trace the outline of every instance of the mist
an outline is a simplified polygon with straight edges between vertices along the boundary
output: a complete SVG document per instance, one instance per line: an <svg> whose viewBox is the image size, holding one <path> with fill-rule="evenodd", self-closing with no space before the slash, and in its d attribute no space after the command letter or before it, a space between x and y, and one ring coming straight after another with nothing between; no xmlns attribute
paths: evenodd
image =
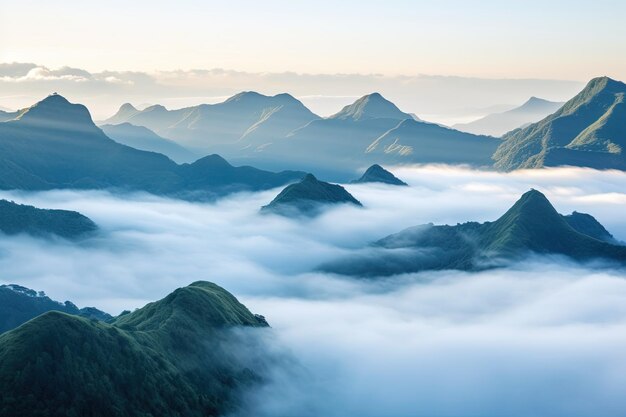
<svg viewBox="0 0 626 417"><path fill-rule="evenodd" d="M626 240L626 225L621 214L626 206L626 173L567 168L499 173L444 166L416 166L391 169L411 187L379 185L345 185L365 207L334 207L316 218L293 220L257 212L280 190L236 194L212 203L194 203L140 194L118 195L103 191L0 192L0 197L39 207L76 210L90 217L102 228L96 237L77 243L20 236L0 238L1 283L15 283L46 292L52 299L73 301L80 306L94 306L113 314L144 305L196 280L211 280L227 289L254 312L265 316L272 327L266 343L286 357L271 373L270 383L248 396L253 416L447 416L464 415L499 416L618 416L626 413L626 316L624 271L597 264L580 265L560 257L537 257L503 268L477 273L442 271L370 279L348 278L314 271L318 265L361 250L366 244L407 227L425 223L454 224L459 222L495 220L532 186L544 192L560 213L586 212L597 218L617 239Z"/></svg>
<svg viewBox="0 0 626 417"><path fill-rule="evenodd" d="M123 103L130 102L140 108L153 104L160 104L172 109L208 103L221 102L242 91L253 90L270 95L288 92L299 99L314 112L322 116L329 116L364 95L378 91L406 112L415 113L424 120L446 124L467 122L495 112L507 110L520 105L533 95L555 101L566 101L579 92L587 80L498 79L411 74L392 76L377 74L311 74L290 72L274 73L260 73L230 70L221 68L147 72L131 71L112 71L90 72L84 69L67 67L53 68L31 63L0 63L0 86L3 92L0 96L0 106L15 110L29 106L55 91L72 101L87 105L96 120L103 120L113 115Z"/></svg>

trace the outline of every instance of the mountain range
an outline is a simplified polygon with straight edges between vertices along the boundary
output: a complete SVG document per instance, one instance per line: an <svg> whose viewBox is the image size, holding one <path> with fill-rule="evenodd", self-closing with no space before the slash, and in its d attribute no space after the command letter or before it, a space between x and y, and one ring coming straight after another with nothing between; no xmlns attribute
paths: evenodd
<svg viewBox="0 0 626 417"><path fill-rule="evenodd" d="M502 266L531 254L566 256L576 261L604 260L622 265L626 263L626 246L619 244L593 216L576 212L568 216L561 216L541 192L532 190L523 195L505 214L495 221L483 223L469 222L453 226L445 225L437 226L430 224L413 227L384 238L374 243L367 254L339 260L322 266L323 270L346 275L371 276L391 275L429 270L457 269L470 271Z"/></svg>
<svg viewBox="0 0 626 417"><path fill-rule="evenodd" d="M184 198L213 198L230 192L273 188L302 178L303 172L288 172L274 173L249 167L234 167L217 155L207 156L192 163L179 165L162 154L138 150L118 143L108 137L94 124L88 111L84 106L70 103L59 95L54 94L24 110L14 119L0 123L0 189L44 190L58 188L99 189L115 189L146 192Z"/></svg>
<svg viewBox="0 0 626 417"><path fill-rule="evenodd" d="M206 104L174 110L168 110L160 105L154 105L140 111L128 103L123 105L115 115L103 122L105 124L113 124L128 123L139 126L143 126L166 138L171 139L188 148L203 154L216 152L230 155L242 149L261 147L274 139L283 137L293 130L319 118L290 94L281 94L273 96L267 96L254 92L242 92L221 103L213 104Z"/></svg>
<svg viewBox="0 0 626 417"><path fill-rule="evenodd" d="M626 91L626 84L606 77L599 77L591 80L581 92L562 106L559 110L540 121L508 133L502 137L503 141L493 156L496 168L503 170L523 169L565 165L580 166L602 169L626 169L626 159L622 151L626 145L626 104L624 98Z"/></svg>
<svg viewBox="0 0 626 417"><path fill-rule="evenodd" d="M478 166L491 165L491 156L499 144L498 140L489 137L473 135L420 120L412 114L404 112L377 92L362 97L330 117L322 118L315 115L289 94L281 94L273 97L247 92L236 95L223 103L199 106L177 110L168 110L161 106L152 106L142 111L126 104L105 123L116 124L124 122L144 126L163 136L191 149L201 149L205 152L218 152L235 161L252 164L269 169L304 169L321 173L339 180L349 179L354 170L365 164L376 163L394 164L403 163L460 163ZM462 150L450 153L450 147ZM193 113L193 123L188 122Z"/></svg>
<svg viewBox="0 0 626 417"><path fill-rule="evenodd" d="M253 314L231 294L213 283L196 282L186 287L180 288L161 300L129 313L121 315L107 323L57 311L49 311L0 336L0 416L125 416L130 417L166 415L171 416L217 416L237 412L243 406L240 396L245 389L255 387L262 382L262 376L252 368L263 369L264 349L254 329L268 326L264 318ZM249 359L243 354L248 349Z"/></svg>
<svg viewBox="0 0 626 417"><path fill-rule="evenodd" d="M28 288L14 284L0 285L0 334L15 328L32 319L48 311L57 311L92 319L104 321L112 320L112 316L93 307L88 307L79 309L76 305L69 301L63 303L52 300L42 292L38 292Z"/></svg>
<svg viewBox="0 0 626 417"><path fill-rule="evenodd" d="M530 99L520 106L504 112L490 114L482 118L468 123L456 124L451 127L462 131L482 135L486 135L499 137L515 129L525 127L530 124L539 121L559 109L565 103L559 102L554 102L535 97L531 97Z"/></svg>
<svg viewBox="0 0 626 417"><path fill-rule="evenodd" d="M88 235L94 232L98 229L97 225L89 218L75 211L46 209L42 209L31 206L18 204L14 202L5 200L0 200L0 232L9 235L13 235L23 233L38 236L57 236L69 239L74 239Z"/></svg>
<svg viewBox="0 0 626 417"><path fill-rule="evenodd" d="M314 216L318 214L326 207L330 205L345 204L352 204L356 206L362 206L362 204L340 185L319 181L313 174L307 174L300 182L289 185L284 189L267 205L261 208L261 212L267 213L270 212L286 216Z"/></svg>

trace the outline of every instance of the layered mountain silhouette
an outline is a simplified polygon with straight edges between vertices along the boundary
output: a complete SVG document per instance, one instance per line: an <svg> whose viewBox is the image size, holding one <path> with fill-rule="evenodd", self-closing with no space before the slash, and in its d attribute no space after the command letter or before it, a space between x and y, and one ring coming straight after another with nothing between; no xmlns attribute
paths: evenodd
<svg viewBox="0 0 626 417"><path fill-rule="evenodd" d="M499 137L515 129L525 127L530 124L539 121L559 109L564 103L550 101L535 97L531 97L530 99L520 106L510 110L503 112L491 114L477 120L467 123L457 124L452 127L461 131L481 135L487 135Z"/></svg>
<svg viewBox="0 0 626 417"><path fill-rule="evenodd" d="M267 205L261 208L261 212L270 212L287 216L296 216L300 215L311 216L318 214L322 210L329 205L346 204L352 204L358 206L362 206L362 204L340 185L332 184L318 180L311 174L307 174L300 182L289 185L284 189Z"/></svg>
<svg viewBox="0 0 626 417"><path fill-rule="evenodd" d="M478 223L472 222L451 226L436 226L431 224L413 227L378 241L366 255L338 261L325 265L321 269L342 274L365 276L389 275L427 270L457 269L470 271L505 265L530 254L553 255L562 255L578 261L604 260L621 264L626 263L626 246L619 245L606 230L590 215L575 213L569 216L560 215L543 194L534 189L523 195L504 215L494 222Z"/></svg>
<svg viewBox="0 0 626 417"><path fill-rule="evenodd" d="M243 148L256 149L278 138L284 137L293 130L319 118L308 109L299 101L289 94L281 94L273 96L267 96L254 92L242 92L221 103L213 104L206 104L174 110L168 110L160 105L151 106L141 111L128 104L124 104L116 114L102 123L107 124L118 124L127 122L134 125L147 127L163 137L174 140L184 146L204 153L223 152L228 156Z"/></svg>
<svg viewBox="0 0 626 417"><path fill-rule="evenodd" d="M161 300L105 323L55 311L45 313L0 336L0 415L131 416L163 415L174 416L217 416L236 412L242 405L240 395L244 389L258 386L262 376L253 370L252 366L263 369L264 349L253 328L268 327L265 319L252 313L227 291L212 283L196 282L187 287L180 288Z"/></svg>
<svg viewBox="0 0 626 417"><path fill-rule="evenodd" d="M378 93L365 95L332 116L325 118L318 117L292 96L284 93L271 97L252 92L244 92L232 97L225 102L212 105L203 105L171 111L157 104L140 111L128 103L123 105L117 114L104 122L110 124L130 123L148 128L164 138L171 139L193 151L217 152L241 163L252 164L270 169L304 169L319 172L340 179L349 179L349 172L366 164L379 162L387 164L410 163L459 163L479 166L492 165L491 156L499 144L496 139L461 132L438 125L421 121L415 115L401 111L397 106ZM451 153L450 146L461 151Z"/></svg>
<svg viewBox="0 0 626 417"><path fill-rule="evenodd" d="M342 167L345 171L357 169L365 164L374 163L392 164L413 163L460 163L480 166L491 165L491 156L500 142L493 138L473 135L419 120L411 114L402 112L392 103L379 94L375 93L363 97L334 115L324 119L315 120L291 132L282 140L278 140L266 147L262 153L255 155L256 160L272 160L279 165L292 168L297 166L307 169L326 172Z"/></svg>
<svg viewBox="0 0 626 417"><path fill-rule="evenodd" d="M153 193L185 198L211 198L235 191L268 189L300 179L305 174L300 172L283 172L277 174L248 167L234 167L217 155L203 158L191 164L178 165L162 154L138 150L115 142L109 138L94 124L88 111L84 106L70 103L60 95L52 95L22 112L14 119L0 124L0 189L15 189L40 190L59 188L97 189L110 188L147 191Z"/></svg>
<svg viewBox="0 0 626 417"><path fill-rule="evenodd" d="M0 232L9 235L21 234L22 233L37 236L59 236L68 239L74 239L91 234L97 230L97 225L89 218L79 213L74 211L50 209L42 209L31 206L18 204L14 202L5 200L0 200Z"/></svg>
<svg viewBox="0 0 626 417"><path fill-rule="evenodd" d="M477 166L486 166L491 164L491 156L501 142L493 137L472 135L431 123L408 119L403 121L395 127L374 140L366 149L366 153L374 157L391 162L466 164Z"/></svg>
<svg viewBox="0 0 626 417"><path fill-rule="evenodd" d="M370 166L360 178L352 181L351 183L357 184L360 183L383 183L393 185L404 186L408 185L390 172L386 170L378 164L373 164L375 165Z"/></svg>
<svg viewBox="0 0 626 417"><path fill-rule="evenodd" d="M606 77L592 79L581 92L562 106L559 110L542 120L524 128L513 131L503 136L503 142L493 156L496 168L506 170L566 165L590 167L600 169L626 169L626 160L622 151L626 145L626 106L624 99L626 84Z"/></svg>
<svg viewBox="0 0 626 417"><path fill-rule="evenodd" d="M107 136L119 143L141 150L154 152L163 154L178 163L190 163L200 158L200 155L187 149L173 141L161 137L146 127L133 125L129 123L123 123L116 125L102 125L100 127Z"/></svg>
<svg viewBox="0 0 626 417"><path fill-rule="evenodd" d="M19 112L12 112L8 111L0 110L0 122L2 122L13 119L19 115Z"/></svg>
<svg viewBox="0 0 626 417"><path fill-rule="evenodd" d="M13 329L39 315L49 311L58 311L91 319L95 319L103 321L111 320L112 316L95 308L91 307L83 308L79 309L76 305L69 301L63 303L52 300L42 292L38 292L22 286L14 284L0 285L0 333Z"/></svg>

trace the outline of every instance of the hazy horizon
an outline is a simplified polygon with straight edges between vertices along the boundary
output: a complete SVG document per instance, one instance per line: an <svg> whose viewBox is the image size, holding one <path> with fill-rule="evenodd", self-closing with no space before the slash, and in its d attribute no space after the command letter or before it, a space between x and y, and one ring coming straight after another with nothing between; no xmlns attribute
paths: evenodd
<svg viewBox="0 0 626 417"><path fill-rule="evenodd" d="M26 107L54 91L88 106L98 121L110 116L126 101L139 106L158 103L171 108L218 102L241 91L252 90L265 94L290 93L321 116L328 116L363 95L377 90L404 110L430 121L447 124L471 121L492 112L519 106L533 95L553 101L566 101L591 78L604 75L621 80L626 79L626 61L618 59L625 51L622 43L626 30L620 20L626 5L617 1L583 2L474 2L446 1L437 3L396 0L389 2L295 3L278 0L261 3L243 0L228 3L185 0L173 6L165 2L110 2L83 7L83 3L72 0L59 5L39 0L26 3L5 3L0 6L0 77L0 107L11 109Z"/></svg>

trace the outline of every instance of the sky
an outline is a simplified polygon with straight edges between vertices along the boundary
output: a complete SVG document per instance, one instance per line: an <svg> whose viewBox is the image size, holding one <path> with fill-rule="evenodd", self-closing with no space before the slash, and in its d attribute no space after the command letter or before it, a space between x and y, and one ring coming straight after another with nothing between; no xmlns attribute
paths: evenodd
<svg viewBox="0 0 626 417"><path fill-rule="evenodd" d="M30 105L54 91L88 106L98 121L111 116L124 101L137 105L162 104L172 108L218 102L241 91L252 90L267 94L290 92L321 116L328 116L365 94L378 91L405 110L426 120L450 125L471 121L497 110L502 111L522 104L532 95L555 101L567 101L593 77L607 75L619 80L626 80L626 27L621 19L626 13L626 3L614 0L582 1L436 1L315 1L251 0L213 1L181 0L174 2L159 0L88 2L75 0L53 1L29 0L14 2L0 0L0 109L17 109ZM2 65L33 64L36 68L18 72Z"/></svg>
<svg viewBox="0 0 626 417"><path fill-rule="evenodd" d="M184 0L174 2L159 0L88 2L75 0L0 2L1 62L32 62L53 67L72 66L94 71L111 70L133 70L142 71L221 68L253 72L348 73L399 75L431 74L499 78L544 78L584 80L600 74L626 79L625 43L626 27L622 21L626 8L624 2L607 0L593 1L436 1L302 1L272 0L260 2L252 0L214 1Z"/></svg>

